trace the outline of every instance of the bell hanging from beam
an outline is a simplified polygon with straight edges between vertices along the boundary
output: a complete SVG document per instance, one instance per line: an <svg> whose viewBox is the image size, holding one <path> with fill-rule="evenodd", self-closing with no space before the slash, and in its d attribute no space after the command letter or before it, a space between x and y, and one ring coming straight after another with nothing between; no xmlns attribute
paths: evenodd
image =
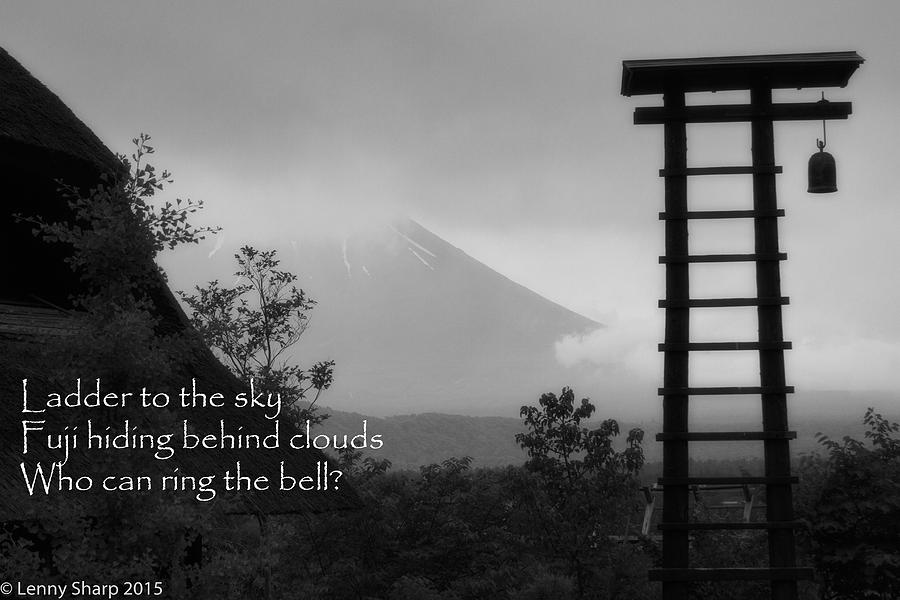
<svg viewBox="0 0 900 600"><path fill-rule="evenodd" d="M817 140L817 146L819 151L811 156L808 163L808 193L833 193L837 191L836 180L836 166L834 158L830 153L824 151L827 138L825 127L825 120L823 120L823 140ZM824 92L823 97L819 102L828 102L824 98Z"/></svg>
<svg viewBox="0 0 900 600"><path fill-rule="evenodd" d="M834 157L829 153L824 151L824 144L819 141L819 152L813 154L810 158L808 164L808 193L832 193L837 191L836 182L836 166Z"/></svg>

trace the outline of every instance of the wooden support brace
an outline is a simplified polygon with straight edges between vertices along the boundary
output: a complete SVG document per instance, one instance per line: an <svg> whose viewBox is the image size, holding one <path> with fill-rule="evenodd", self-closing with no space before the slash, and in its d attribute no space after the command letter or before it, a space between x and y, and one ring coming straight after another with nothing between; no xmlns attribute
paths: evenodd
<svg viewBox="0 0 900 600"><path fill-rule="evenodd" d="M645 536L649 535L650 525L652 520L652 516L655 508L655 498L649 487L642 488L644 494L646 503L643 518L641 530L641 535Z"/></svg>

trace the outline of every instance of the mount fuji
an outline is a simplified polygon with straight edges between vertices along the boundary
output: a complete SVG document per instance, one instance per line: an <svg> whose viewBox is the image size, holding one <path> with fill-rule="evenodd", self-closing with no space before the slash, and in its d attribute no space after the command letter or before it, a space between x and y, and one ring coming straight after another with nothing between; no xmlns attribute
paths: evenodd
<svg viewBox="0 0 900 600"><path fill-rule="evenodd" d="M602 325L561 306L508 279L415 222L402 220L342 238L273 243L281 262L279 268L299 275L298 284L317 302L294 356L303 366L326 358L336 360L335 383L320 400L334 409L378 416L433 412L468 415L517 417L522 404L535 404L541 394L569 385L580 395L598 394L596 374L586 366L565 366L556 359L555 344L565 336L597 331ZM165 266L174 289L190 289L214 278L227 283L235 267L232 257L237 248L220 237L209 257L199 251L183 255ZM254 245L260 250L274 247L271 243Z"/></svg>
<svg viewBox="0 0 900 600"><path fill-rule="evenodd" d="M328 244L296 245L282 255L282 266L302 275L302 286L319 303L312 312L311 323L300 342L303 362L327 357L336 359L335 382L326 403L337 408L376 414L423 412L516 416L521 405L536 402L540 394L582 381L587 374L559 364L553 346L564 335L594 331L601 325L550 301L494 271L415 222L406 219L373 234L354 236Z"/></svg>

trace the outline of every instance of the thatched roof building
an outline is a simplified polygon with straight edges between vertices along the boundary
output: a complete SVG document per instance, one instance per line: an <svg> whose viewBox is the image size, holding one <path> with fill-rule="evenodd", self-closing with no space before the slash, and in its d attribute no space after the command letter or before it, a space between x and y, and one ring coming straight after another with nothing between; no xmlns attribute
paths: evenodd
<svg viewBox="0 0 900 600"><path fill-rule="evenodd" d="M0 295L0 516L0 522L20 518L32 501L27 494L19 464L22 460L22 419L30 417L22 414L22 379L29 378L29 394L38 399L49 391L70 391L74 381L61 390L45 373L47 343L78 332L78 314L70 308L69 297L81 285L64 261L67 252L61 244L48 244L32 235L30 225L16 222L13 214L40 215L49 220L66 219L68 208L57 190L59 179L87 190L95 186L102 172L122 173L123 165L85 125L60 100L5 51L0 49L0 175L4 183L4 208L0 216L0 242L7 267ZM174 455L183 473L220 473L223 467L240 459L246 470L276 479L282 460L293 474L315 474L317 461L326 460L320 451L283 448L256 452L200 451ZM238 510L271 514L325 511L359 506L359 499L346 483L335 492L271 492L242 495ZM158 389L176 390L196 378L199 390L221 392L227 397L245 390L246 385L233 377L205 346L195 341L187 345L177 378L155 384ZM225 408L176 412L175 422L187 417L201 429L213 430L221 418L247 429L265 431L269 424L261 413ZM149 292L162 332L191 332L186 316L161 278ZM72 472L98 458L75 450L69 466ZM47 412L48 422L59 425L73 413L56 415ZM40 447L32 447L31 460L42 458ZM77 495L63 495L65 502L75 501ZM108 423L116 423L116 415L106 414ZM59 459L45 454L45 462Z"/></svg>

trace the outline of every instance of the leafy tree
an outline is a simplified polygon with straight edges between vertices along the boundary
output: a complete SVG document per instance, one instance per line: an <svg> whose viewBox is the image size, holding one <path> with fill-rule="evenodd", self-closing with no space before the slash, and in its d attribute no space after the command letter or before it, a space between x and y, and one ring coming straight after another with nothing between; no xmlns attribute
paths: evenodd
<svg viewBox="0 0 900 600"><path fill-rule="evenodd" d="M581 425L582 421L590 418L596 409L587 398L582 399L579 406L575 407L574 392L569 388L564 388L559 397L552 393L543 394L539 400L539 407L523 406L519 412L530 432L516 434L516 440L529 456L529 460L526 464L530 469L551 477L558 477L570 482L579 480L597 474L613 477L637 473L643 465L644 459L642 447L643 431L637 427L629 431L626 441L627 448L621 452L614 450L612 437L619 435L619 424L613 419L604 420L598 428L591 430Z"/></svg>
<svg viewBox="0 0 900 600"><path fill-rule="evenodd" d="M195 286L195 294L179 293L191 312L190 321L208 346L214 349L233 373L244 382L255 382L256 389L280 395L283 405L288 407L285 416L292 417L295 425L300 426L307 420L315 426L328 416L317 412L315 404L323 390L327 389L333 381L334 361L322 361L305 370L290 360L289 351L300 339L309 322L308 313L316 303L295 285L296 275L278 268L280 263L275 250L260 251L250 246L243 246L235 256L237 284L226 288L213 280L204 287ZM263 596L271 599L277 570L273 553L278 552L279 541L274 527L281 525L263 515L258 515L261 532L261 564ZM305 406L298 404L312 389L316 396Z"/></svg>
<svg viewBox="0 0 900 600"><path fill-rule="evenodd" d="M818 433L818 439L827 452L827 457L807 462L803 471L818 475L820 483L804 499L797 510L810 524L810 550L821 578L823 599L886 600L900 597L900 440L897 436L900 424L889 421L869 407L863 420L868 429L864 434L868 443L845 436L840 442Z"/></svg>
<svg viewBox="0 0 900 600"><path fill-rule="evenodd" d="M48 222L40 215L16 216L34 226L33 233L48 243L68 246L66 261L82 284L69 295L75 311L70 316L78 325L78 335L59 338L56 344L47 344L44 351L59 377L65 380L80 376L87 368L122 389L135 383L134 379L163 379L178 361L182 343L177 335L161 335L160 316L154 305L153 295L159 296L166 276L154 261L159 252L184 244L197 243L218 229L193 226L187 219L203 207L203 202L178 199L160 204L153 198L173 181L169 171L158 171L146 159L155 152L149 135L141 134L132 140L135 148L130 157L118 156L123 166L121 174L103 174L97 186L87 192L61 181L59 190L69 209L69 219Z"/></svg>
<svg viewBox="0 0 900 600"><path fill-rule="evenodd" d="M309 323L308 313L316 303L294 285L297 275L278 269L280 263L275 250L260 251L250 246L243 246L235 257L238 267L235 274L239 282L232 287L222 286L217 280L209 282L205 287L195 286L196 294L180 293L181 297L191 310L191 322L207 343L221 355L232 372L244 381L255 380L261 389L279 393L293 407L298 421L321 422L327 416L315 413L315 404L321 392L329 387L333 380L334 361L320 361L307 370L291 362L289 351L300 339ZM306 407L301 409L296 403L304 398L313 389L316 394Z"/></svg>
<svg viewBox="0 0 900 600"><path fill-rule="evenodd" d="M156 151L150 144L151 136L142 133L132 141L136 148L129 158L119 155L125 175L102 174L100 183L86 193L75 186L59 181L59 190L70 211L71 217L61 221L47 221L39 215L17 217L34 225L33 233L49 243L63 243L72 250L65 260L85 285L72 299L76 307L109 310L149 306L148 290L153 289L164 274L154 261L159 252L189 243L196 243L219 229L193 226L188 219L203 207L202 201L176 199L159 205L152 199L173 181L169 171L158 172L146 159Z"/></svg>
<svg viewBox="0 0 900 600"><path fill-rule="evenodd" d="M611 556L617 551L610 537L620 533L629 513L634 509L638 490L636 476L644 462L642 447L643 430L633 429L627 434L625 449L616 451L612 439L620 433L616 420L606 419L594 430L581 424L595 412L595 406L584 398L576 407L574 391L564 387L561 394L546 393L539 398L539 406L523 406L520 412L529 431L516 435L516 440L527 452L526 470L534 475L538 484L531 497L534 534L559 562L566 576L573 578L580 597L604 587L603 570L611 564Z"/></svg>
<svg viewBox="0 0 900 600"><path fill-rule="evenodd" d="M81 284L71 292L71 334L45 337L36 349L22 348L23 370L57 390L69 389L76 377L99 377L116 390L132 390L169 380L184 359L185 341L180 334L164 331L158 308L165 277L154 261L160 251L199 241L215 229L192 226L187 219L202 207L202 202L180 201L159 203L155 196L173 181L169 172L156 170L146 159L155 152L147 134L134 139L135 150L129 158L120 155L121 173L103 175L96 187L85 191L59 181L60 193L68 208L68 218L50 222L39 214L17 217L33 226L33 233L47 243L65 245L68 264ZM196 568L184 565L185 556L197 533L208 533L211 520L207 510L199 510L186 498L135 493L118 495L99 494L88 502L69 502L55 496L33 499L18 531L6 529L0 536L4 579L32 580L40 572L43 582L152 580L165 579L168 592L182 597L190 573ZM87 461L84 474L139 473L146 464L146 453L118 452ZM172 428L165 410L138 415L122 408L116 412L116 419L139 418L143 429ZM106 410L93 418L103 421L112 415Z"/></svg>

